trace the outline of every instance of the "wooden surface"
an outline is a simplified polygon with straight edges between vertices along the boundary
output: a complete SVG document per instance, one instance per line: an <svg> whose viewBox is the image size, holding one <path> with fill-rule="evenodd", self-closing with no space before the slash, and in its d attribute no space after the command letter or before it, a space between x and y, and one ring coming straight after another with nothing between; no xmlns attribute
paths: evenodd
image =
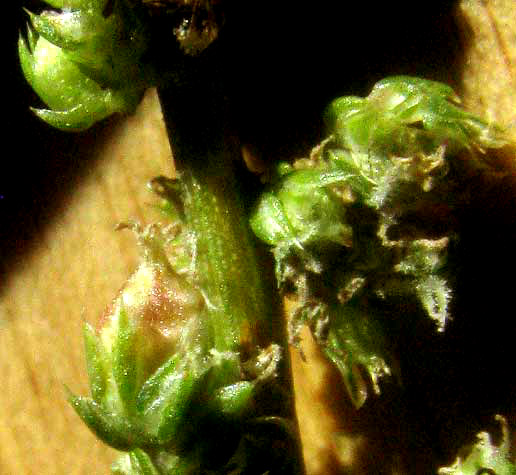
<svg viewBox="0 0 516 475"><path fill-rule="evenodd" d="M38 244L13 262L10 273L3 277L0 305L0 367L3 389L0 393L0 471L1 475L22 474L104 474L114 458L114 452L101 445L78 419L67 403L63 385L69 386L76 393L87 394L82 336L83 320L94 321L116 294L135 266L137 255L134 239L130 232L114 232L116 223L130 219L142 220L150 195L145 185L154 176L172 172L172 162L158 103L151 90L135 115L117 123L99 146L91 150L93 169L80 180L78 186L64 200L62 210L39 230Z"/></svg>
<svg viewBox="0 0 516 475"><path fill-rule="evenodd" d="M113 232L118 222L130 219L142 220L149 195L145 188L146 181L156 175L171 173L170 153L155 96L150 91L135 115L117 123L93 150L92 168L66 197L61 211L42 227L35 246L12 261L9 273L0 278L0 370L3 389L0 394L0 474L36 474L45 475L106 474L116 454L98 442L80 422L66 402L63 383L82 395L87 392L81 330L83 320L93 321L110 301L133 269L137 259L135 242L129 232ZM465 103L468 107L505 123L515 121L516 35L515 30L516 4L512 1L463 1L461 9L465 53L463 66ZM334 377L305 335L307 363L295 355L293 365L296 372L304 376L296 381L299 411L309 475L325 475L336 462L334 432L347 427L336 417L350 410L349 405L333 401L327 384ZM346 450L341 450L340 461L344 466L354 466L354 473L367 473L367 469L350 461L361 449L363 442L358 434L341 442ZM355 422L352 417L346 423L348 428Z"/></svg>
<svg viewBox="0 0 516 475"><path fill-rule="evenodd" d="M461 30L461 40L463 45L462 78L462 88L461 95L467 108L485 117L511 127L512 133L516 130L516 2L509 0L463 0L458 7L457 17Z"/></svg>

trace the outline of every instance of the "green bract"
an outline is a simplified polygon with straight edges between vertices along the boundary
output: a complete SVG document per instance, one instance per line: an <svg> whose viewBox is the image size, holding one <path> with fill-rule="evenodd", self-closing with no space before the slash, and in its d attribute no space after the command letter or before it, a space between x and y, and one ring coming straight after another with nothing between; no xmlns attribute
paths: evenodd
<svg viewBox="0 0 516 475"><path fill-rule="evenodd" d="M133 111L146 88L154 82L149 67L144 65L142 57L147 48L146 33L132 6L125 0L77 0L59 1L53 0L46 3L62 11L45 11L38 15L29 12L32 27L28 28L27 39L19 38L19 53L22 69L27 80L49 109L36 109L35 113L49 124L64 130L82 130L114 113Z"/></svg>
<svg viewBox="0 0 516 475"><path fill-rule="evenodd" d="M91 397L70 395L69 399L79 416L100 439L111 446L126 453L113 467L114 474L187 474L204 473L207 466L215 473L229 473L250 463L240 440L245 441L251 424L259 424L258 419L264 416L263 410L256 411L254 401L261 390L275 379L277 366L281 355L277 344L264 349L249 347L242 356L237 345L234 351L217 351L215 341L215 333L208 303L184 264L189 251L185 241L192 237L186 232L180 233L158 225L151 225L144 229L135 224L123 225L136 231L143 255L142 262L101 319L97 328L87 324L84 333ZM172 215L172 203L167 200L164 210ZM217 428L217 438L209 433Z"/></svg>
<svg viewBox="0 0 516 475"><path fill-rule="evenodd" d="M456 461L450 467L443 467L439 469L439 475L487 475L491 474L502 475L512 475L516 474L516 466L511 461L511 456L510 437L507 424L504 418L500 416L496 416L502 427L502 441L498 446L493 444L490 435L486 432L479 433L477 437L477 443L469 447L463 449L464 454L457 457Z"/></svg>
<svg viewBox="0 0 516 475"><path fill-rule="evenodd" d="M444 330L448 315L448 304L452 294L446 266L447 243L456 238L451 226L453 207L460 195L460 179L469 170L489 166L484 158L484 150L506 144L502 130L460 109L454 92L445 84L409 77L392 77L379 82L367 98L347 97L334 100L327 112L330 137L314 149L309 159L299 159L291 165L279 164L268 190L263 193L251 218L252 228L258 237L273 247L278 283L296 302L290 318L291 337L295 342L301 324L308 324L331 360L338 366L353 400L358 406L364 402L366 385L356 367L365 367L377 392L379 376L397 371L393 334L409 320L424 314L434 320L439 331ZM438 228L432 224L437 215L442 221Z"/></svg>
<svg viewBox="0 0 516 475"><path fill-rule="evenodd" d="M329 125L334 132L337 142L343 147L357 153L406 156L415 153L430 153L442 144L446 144L449 154L464 149L496 147L506 143L502 132L497 126L489 126L485 121L459 108L460 100L449 86L441 83L413 77L398 76L384 79L376 84L367 98L353 97L345 97L334 100L328 110Z"/></svg>

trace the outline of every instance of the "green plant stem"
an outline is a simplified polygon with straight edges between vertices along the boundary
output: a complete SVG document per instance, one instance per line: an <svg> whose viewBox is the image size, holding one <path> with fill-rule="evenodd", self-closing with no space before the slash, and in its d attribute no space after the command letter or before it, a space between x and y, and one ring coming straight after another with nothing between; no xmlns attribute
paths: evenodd
<svg viewBox="0 0 516 475"><path fill-rule="evenodd" d="M235 159L239 156L232 140L227 138L225 131L219 125L224 119L213 110L207 110L206 106L220 109L221 105L213 102L212 97L205 100L199 96L207 91L197 91L196 103L189 101L185 104L185 93L179 101L177 93L172 97L173 103L167 106L167 93L162 93L166 121L169 128L175 162L184 192L183 204L186 224L195 234L195 277L206 299L213 328L214 348L219 351L235 351L244 343L253 345L264 344L263 339L257 339L258 334L266 332L265 339L271 338L270 329L265 328L272 322L271 299L267 293L241 198L235 170ZM241 341L248 334L254 340L247 342ZM215 120L209 125L210 116Z"/></svg>
<svg viewBox="0 0 516 475"><path fill-rule="evenodd" d="M183 172L183 182L190 194L186 211L187 217L196 235L196 254L198 278L209 305L213 324L214 346L218 351L231 351L239 347L247 325L252 329L249 336L255 335L260 323L270 322L270 310L267 306L266 297L244 214L236 188L235 178L229 164L224 162L228 157L223 150L216 154L207 156L208 166ZM259 341L250 342L254 347Z"/></svg>
<svg viewBox="0 0 516 475"><path fill-rule="evenodd" d="M184 217L189 230L193 231L195 239L194 275L207 303L213 338L212 345L215 350L239 352L243 362L252 353L273 343L279 344L283 349L281 363L278 368L278 385L283 388L274 402L266 398L258 403L275 406L257 411L292 421L294 446L289 448L289 470L284 473L303 473L303 465L295 418L286 334L282 321L279 299L275 297L271 263L268 258L261 258L256 248L256 242L251 233L238 178L240 155L234 139L229 132L225 100L213 77L197 72L196 76L204 79L160 90L159 95L183 192Z"/></svg>

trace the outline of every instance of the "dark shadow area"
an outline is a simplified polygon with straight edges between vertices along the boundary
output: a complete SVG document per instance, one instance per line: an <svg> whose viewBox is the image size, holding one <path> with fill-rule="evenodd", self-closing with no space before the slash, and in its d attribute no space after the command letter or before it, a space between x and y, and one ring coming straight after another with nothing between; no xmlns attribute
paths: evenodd
<svg viewBox="0 0 516 475"><path fill-rule="evenodd" d="M470 199L457 213L459 239L450 249L450 266L454 274L454 293L451 303L452 318L443 334L436 334L428 324L410 327L399 339L403 374L406 384L404 390L413 436L410 440L410 454L416 454L431 449L429 462L435 470L437 466L451 463L459 448L474 441L478 432L488 430L495 436L500 436L500 425L494 421L494 414L503 414L513 425L515 412L514 398L516 383L511 363L514 357L513 337L516 333L516 323L513 317L512 303L513 281L511 271L516 264L514 245L516 241L516 182L513 177L493 180L478 175L467 184L471 190Z"/></svg>
<svg viewBox="0 0 516 475"><path fill-rule="evenodd" d="M411 9L403 2L297 2L290 0L279 2L264 1L235 2L221 39L224 49L224 70L226 74L227 89L239 133L243 140L254 144L264 157L275 159L302 155L325 135L322 119L324 109L334 98L344 95L367 95L375 82L388 75L407 74L442 80L454 85L460 72L452 69L460 53L458 35L452 12L455 2L445 1L430 2Z"/></svg>

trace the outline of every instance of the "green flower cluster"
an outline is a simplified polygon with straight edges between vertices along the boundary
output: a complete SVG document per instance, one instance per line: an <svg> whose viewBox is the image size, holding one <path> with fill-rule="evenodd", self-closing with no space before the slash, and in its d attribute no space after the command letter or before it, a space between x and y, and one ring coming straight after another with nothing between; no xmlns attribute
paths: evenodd
<svg viewBox="0 0 516 475"><path fill-rule="evenodd" d="M129 0L45 0L49 5L60 10L44 11L38 15L29 12L31 24L28 28L27 38L19 37L19 56L25 77L49 109L36 109L35 113L52 126L65 130L83 130L114 113L133 111L146 88L154 82L152 69L142 60L147 49L147 33L135 6L130 4Z"/></svg>
<svg viewBox="0 0 516 475"><path fill-rule="evenodd" d="M310 157L288 164L279 164L268 190L263 193L252 216L251 225L257 236L273 247L279 286L296 301L290 319L291 339L296 341L300 326L307 323L329 357L340 369L353 401L359 406L365 401L367 384L362 379L358 366L365 367L377 392L379 376L396 372L395 344L390 337L405 320L423 314L433 319L442 332L448 318L448 305L452 292L446 274L446 249L454 234L451 217L461 175L469 170L487 166L483 158L483 149L504 146L503 131L458 108L454 92L444 84L411 77L391 77L377 83L367 98L347 97L334 100L327 113L330 137L313 150Z"/></svg>
<svg viewBox="0 0 516 475"><path fill-rule="evenodd" d="M145 229L133 224L143 251L143 261L99 322L98 329L86 324L85 331L86 356L92 397L76 396L70 393L69 399L79 416L99 438L112 447L127 452L113 467L113 473L126 475L211 473L216 474L235 473L249 465L246 435L250 430L248 425L260 425L259 418L263 413L255 411L254 400L262 387L274 379L280 355L279 347L274 345L244 357L237 351L218 352L214 345L213 329L202 293L184 275L180 275L173 267L174 257L167 252L167 232L155 224ZM217 437L210 434L216 427Z"/></svg>

